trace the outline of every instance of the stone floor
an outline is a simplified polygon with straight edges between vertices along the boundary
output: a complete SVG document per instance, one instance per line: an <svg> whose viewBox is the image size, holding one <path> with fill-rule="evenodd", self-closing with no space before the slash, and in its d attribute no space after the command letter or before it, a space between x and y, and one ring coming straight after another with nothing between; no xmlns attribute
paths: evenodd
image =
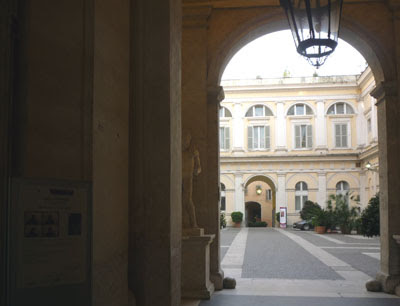
<svg viewBox="0 0 400 306"><path fill-rule="evenodd" d="M233 290L225 290L215 293L210 301L201 301L200 306L244 305L311 306L315 305L378 306L400 306L400 299L392 295L381 293L373 293L365 291L365 282L376 274L379 269L379 254L380 248L379 239L375 238L367 239L361 236L348 236L337 234L318 235L311 231L307 232L289 229L257 228L249 228L235 229L229 228L223 230L221 236L221 264L226 276L236 277L237 288Z"/></svg>

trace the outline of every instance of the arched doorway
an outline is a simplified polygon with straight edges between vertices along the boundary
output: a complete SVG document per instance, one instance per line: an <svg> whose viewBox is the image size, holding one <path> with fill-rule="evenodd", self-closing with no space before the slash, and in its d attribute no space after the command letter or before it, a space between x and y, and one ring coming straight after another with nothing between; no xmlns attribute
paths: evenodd
<svg viewBox="0 0 400 306"><path fill-rule="evenodd" d="M274 182L270 177L263 175L255 175L250 177L246 180L244 184L244 188L245 196L244 194L245 208L245 216L246 224L250 221L263 221L267 222L268 226L275 227L276 197L276 186ZM254 207L258 207L258 206L249 203L256 203L259 205L259 210L256 211ZM259 214L256 216L257 212ZM259 219L254 219L257 217Z"/></svg>

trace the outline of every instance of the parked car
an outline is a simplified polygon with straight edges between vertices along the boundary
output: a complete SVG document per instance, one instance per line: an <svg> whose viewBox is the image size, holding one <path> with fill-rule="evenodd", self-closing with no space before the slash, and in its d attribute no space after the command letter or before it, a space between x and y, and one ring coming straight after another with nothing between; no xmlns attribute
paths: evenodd
<svg viewBox="0 0 400 306"><path fill-rule="evenodd" d="M312 225L311 221L302 220L300 221L299 221L293 224L293 228L299 229L302 230L308 230L313 229L313 225Z"/></svg>

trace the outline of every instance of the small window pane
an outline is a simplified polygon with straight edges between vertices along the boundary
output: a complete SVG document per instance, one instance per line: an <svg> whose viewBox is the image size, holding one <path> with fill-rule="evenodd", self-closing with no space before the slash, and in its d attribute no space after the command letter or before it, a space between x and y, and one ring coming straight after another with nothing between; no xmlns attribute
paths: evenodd
<svg viewBox="0 0 400 306"><path fill-rule="evenodd" d="M302 190L308 190L308 185L304 182L302 182Z"/></svg>
<svg viewBox="0 0 400 306"><path fill-rule="evenodd" d="M304 115L304 105L302 104L297 104L299 105L295 105L295 111L296 115Z"/></svg>
<svg viewBox="0 0 400 306"><path fill-rule="evenodd" d="M298 191L302 190L301 189L301 182L298 182L295 186L295 190Z"/></svg>
<svg viewBox="0 0 400 306"><path fill-rule="evenodd" d="M336 106L336 114L342 114L346 113L344 111L344 103L337 103Z"/></svg>
<svg viewBox="0 0 400 306"><path fill-rule="evenodd" d="M287 115L290 115L288 116L293 115L294 115L294 106L290 107L290 109L288 111Z"/></svg>
<svg viewBox="0 0 400 306"><path fill-rule="evenodd" d="M352 107L348 104L346 104L346 114L354 114L354 111Z"/></svg>
<svg viewBox="0 0 400 306"><path fill-rule="evenodd" d="M329 114L335 114L335 105L332 105L328 110L327 114L328 113Z"/></svg>
<svg viewBox="0 0 400 306"><path fill-rule="evenodd" d="M306 106L306 114L308 115L312 115L313 114L312 109L308 106L306 104L305 108Z"/></svg>
<svg viewBox="0 0 400 306"><path fill-rule="evenodd" d="M220 108L219 113L219 117L224 117L224 108Z"/></svg>
<svg viewBox="0 0 400 306"><path fill-rule="evenodd" d="M269 108L265 107L264 106L265 116L272 116L273 115L271 110Z"/></svg>
<svg viewBox="0 0 400 306"><path fill-rule="evenodd" d="M247 111L245 116L248 117L253 117L253 107L251 108Z"/></svg>
<svg viewBox="0 0 400 306"><path fill-rule="evenodd" d="M255 106L255 116L264 116L263 109L265 108L262 106Z"/></svg>

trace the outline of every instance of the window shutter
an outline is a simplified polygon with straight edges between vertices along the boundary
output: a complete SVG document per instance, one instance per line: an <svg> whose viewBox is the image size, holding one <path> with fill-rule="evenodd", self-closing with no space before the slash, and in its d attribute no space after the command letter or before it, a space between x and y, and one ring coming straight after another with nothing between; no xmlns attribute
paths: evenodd
<svg viewBox="0 0 400 306"><path fill-rule="evenodd" d="M270 127L268 126L263 127L265 128L265 147L266 149L270 149Z"/></svg>
<svg viewBox="0 0 400 306"><path fill-rule="evenodd" d="M335 124L335 147L341 147L341 126L339 124Z"/></svg>
<svg viewBox="0 0 400 306"><path fill-rule="evenodd" d="M248 127L248 149L253 149L253 131L252 127Z"/></svg>
<svg viewBox="0 0 400 306"><path fill-rule="evenodd" d="M348 145L348 137L347 124L343 124L342 127L342 147L347 147Z"/></svg>
<svg viewBox="0 0 400 306"><path fill-rule="evenodd" d="M295 128L295 148L300 148L301 146L301 135L300 126L296 125Z"/></svg>
<svg viewBox="0 0 400 306"><path fill-rule="evenodd" d="M313 146L312 141L312 127L311 125L307 125L307 147L311 148Z"/></svg>
<svg viewBox="0 0 400 306"><path fill-rule="evenodd" d="M224 149L229 150L230 146L230 131L229 127L225 127L225 144Z"/></svg>

